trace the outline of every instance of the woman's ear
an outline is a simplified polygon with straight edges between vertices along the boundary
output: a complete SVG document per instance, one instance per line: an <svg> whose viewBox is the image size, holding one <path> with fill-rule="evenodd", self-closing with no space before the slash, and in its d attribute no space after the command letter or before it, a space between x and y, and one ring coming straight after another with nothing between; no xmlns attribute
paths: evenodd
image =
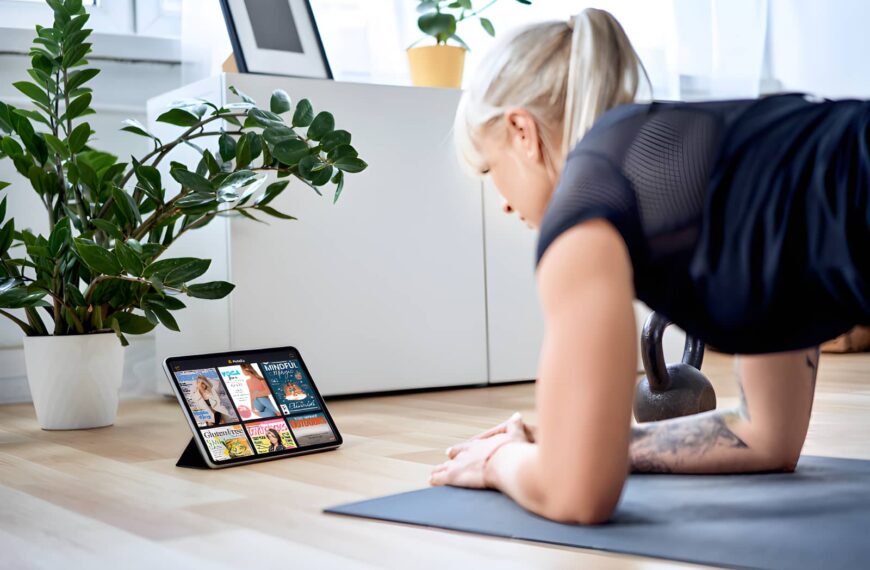
<svg viewBox="0 0 870 570"><path fill-rule="evenodd" d="M505 117L508 139L512 147L530 160L539 161L543 159L538 127L532 115L524 108L517 107L506 110L504 117Z"/></svg>

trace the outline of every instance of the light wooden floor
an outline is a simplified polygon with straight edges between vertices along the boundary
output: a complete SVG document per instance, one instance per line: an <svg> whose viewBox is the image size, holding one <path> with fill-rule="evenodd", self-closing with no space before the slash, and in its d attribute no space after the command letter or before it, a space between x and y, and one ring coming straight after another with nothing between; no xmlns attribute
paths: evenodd
<svg viewBox="0 0 870 570"><path fill-rule="evenodd" d="M219 471L198 471L176 468L173 464L191 435L174 400L124 401L115 427L79 432L45 432L38 429L31 405L0 406L0 567L5 568L244 568L267 567L320 569L331 568L591 568L620 569L690 567L669 562L433 530L320 514L324 506L418 488L426 484L430 466L441 460L444 448L507 417L515 409L529 414L533 407L532 384L337 401L329 405L347 443L338 451ZM823 355L817 397L805 453L870 459L870 354L854 356ZM730 358L709 353L704 368L716 385L721 407L736 403L736 390L731 379Z"/></svg>

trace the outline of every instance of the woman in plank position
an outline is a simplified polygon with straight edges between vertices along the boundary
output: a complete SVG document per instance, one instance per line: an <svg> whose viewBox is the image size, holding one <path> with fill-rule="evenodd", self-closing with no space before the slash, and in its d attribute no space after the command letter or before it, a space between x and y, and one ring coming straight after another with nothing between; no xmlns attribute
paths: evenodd
<svg viewBox="0 0 870 570"><path fill-rule="evenodd" d="M479 173L489 175L506 201L505 208L540 230L536 274L546 323L537 384L538 427L526 426L518 416L448 451L448 460L433 470L431 484L497 488L531 511L557 521L584 523L604 522L615 508L628 472L733 473L794 470L808 429L819 357L818 344L870 319L870 101L815 101L797 94L743 101L632 104L646 74L620 24L607 12L589 9L569 21L532 25L511 36L490 53L461 103L454 128L460 155ZM635 297L694 335L738 357L736 367L743 397L739 407L631 427L636 357Z"/></svg>

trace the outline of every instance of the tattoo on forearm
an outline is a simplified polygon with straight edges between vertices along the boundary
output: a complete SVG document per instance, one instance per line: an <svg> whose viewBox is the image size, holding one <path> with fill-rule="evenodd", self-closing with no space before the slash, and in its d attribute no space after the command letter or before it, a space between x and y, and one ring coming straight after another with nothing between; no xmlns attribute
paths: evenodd
<svg viewBox="0 0 870 570"><path fill-rule="evenodd" d="M667 473L678 469L683 462L694 456L705 454L718 447L735 448L748 448L747 444L728 427L729 422L739 421L741 413L735 409L708 413L638 426L633 428L630 452L632 470L642 472L654 472Z"/></svg>

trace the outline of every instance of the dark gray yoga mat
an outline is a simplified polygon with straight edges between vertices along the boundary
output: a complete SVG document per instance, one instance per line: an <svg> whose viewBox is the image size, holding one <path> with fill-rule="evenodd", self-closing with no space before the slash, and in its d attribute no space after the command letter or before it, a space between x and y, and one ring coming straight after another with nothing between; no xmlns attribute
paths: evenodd
<svg viewBox="0 0 870 570"><path fill-rule="evenodd" d="M870 568L870 461L803 456L795 473L739 475L631 475L618 508L610 524L592 527L556 523L531 514L498 492L442 487L425 489L328 508L325 512L489 535L720 566L774 569L845 569Z"/></svg>

